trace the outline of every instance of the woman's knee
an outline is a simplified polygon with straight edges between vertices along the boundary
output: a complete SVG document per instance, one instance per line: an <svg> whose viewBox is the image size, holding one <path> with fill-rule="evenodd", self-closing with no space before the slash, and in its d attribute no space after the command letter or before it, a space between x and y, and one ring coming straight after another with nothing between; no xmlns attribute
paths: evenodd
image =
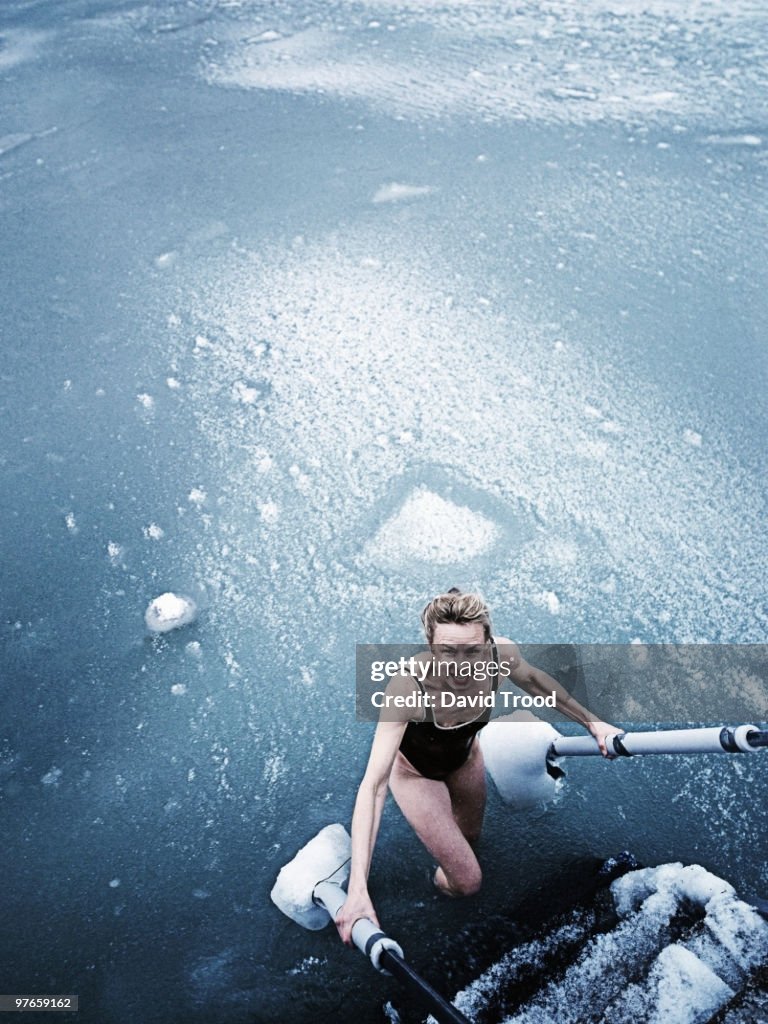
<svg viewBox="0 0 768 1024"><path fill-rule="evenodd" d="M452 894L459 896L470 896L475 894L480 890L482 883L482 870L476 861L474 864L463 865L459 870L451 872L444 872Z"/></svg>

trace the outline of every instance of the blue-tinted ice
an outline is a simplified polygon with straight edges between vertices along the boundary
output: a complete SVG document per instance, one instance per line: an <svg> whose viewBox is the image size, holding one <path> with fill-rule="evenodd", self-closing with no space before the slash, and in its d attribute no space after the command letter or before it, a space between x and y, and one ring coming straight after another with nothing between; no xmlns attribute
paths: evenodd
<svg viewBox="0 0 768 1024"><path fill-rule="evenodd" d="M78 992L82 1024L343 1020L377 1021L393 989L327 931L310 935L280 916L267 897L281 865L328 822L348 821L372 730L354 719L354 642L418 640L418 611L438 589L479 585L493 604L496 631L524 642L764 642L766 635L766 122L767 14L758 0L685 4L669 0L523 0L513 3L418 0L6 0L0 8L0 495L2 519L0 805L3 811L1 992ZM432 970L435 936L460 936L492 911L513 922L521 901L565 873L629 847L643 864L702 864L747 899L767 894L765 763L759 756L573 764L558 804L512 818L492 795L481 850L485 888L473 903L441 903L425 884L430 861L393 807L386 810L371 887L383 923L417 966ZM149 634L143 616L151 601L168 592L194 601L198 618L169 632ZM476 978L510 949L503 940L470 964Z"/></svg>

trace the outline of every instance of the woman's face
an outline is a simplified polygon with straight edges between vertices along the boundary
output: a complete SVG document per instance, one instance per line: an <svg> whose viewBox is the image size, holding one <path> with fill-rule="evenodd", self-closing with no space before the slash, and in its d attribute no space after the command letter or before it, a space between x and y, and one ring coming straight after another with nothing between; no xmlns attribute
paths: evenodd
<svg viewBox="0 0 768 1024"><path fill-rule="evenodd" d="M434 658L438 665L439 678L455 689L467 689L473 686L475 682L472 672L474 666L481 662L486 662L489 656L489 647L486 641L483 627L480 623L449 624L438 624L435 628L431 647Z"/></svg>

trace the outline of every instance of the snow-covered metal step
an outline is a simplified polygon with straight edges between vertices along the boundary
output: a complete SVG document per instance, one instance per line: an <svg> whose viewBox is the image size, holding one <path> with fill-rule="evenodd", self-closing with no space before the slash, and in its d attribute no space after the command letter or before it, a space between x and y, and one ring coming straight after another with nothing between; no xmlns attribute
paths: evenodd
<svg viewBox="0 0 768 1024"><path fill-rule="evenodd" d="M616 916L615 928L596 932L597 916L585 910L575 911L572 920L559 924L550 933L514 948L457 996L455 1005L479 1024L624 1024L705 1024L732 1007L734 1024L741 1024L739 1000L763 965L768 964L768 925L755 910L739 899L731 885L699 866L676 863L631 871L612 882L610 889Z"/></svg>

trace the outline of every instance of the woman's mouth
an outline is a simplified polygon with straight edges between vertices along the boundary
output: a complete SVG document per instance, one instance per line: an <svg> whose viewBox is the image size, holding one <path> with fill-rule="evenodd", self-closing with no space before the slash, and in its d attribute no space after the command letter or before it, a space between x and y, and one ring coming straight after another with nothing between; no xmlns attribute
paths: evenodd
<svg viewBox="0 0 768 1024"><path fill-rule="evenodd" d="M472 681L471 677L454 677L447 680L449 686L453 689L460 689L462 690L467 688L471 685Z"/></svg>

